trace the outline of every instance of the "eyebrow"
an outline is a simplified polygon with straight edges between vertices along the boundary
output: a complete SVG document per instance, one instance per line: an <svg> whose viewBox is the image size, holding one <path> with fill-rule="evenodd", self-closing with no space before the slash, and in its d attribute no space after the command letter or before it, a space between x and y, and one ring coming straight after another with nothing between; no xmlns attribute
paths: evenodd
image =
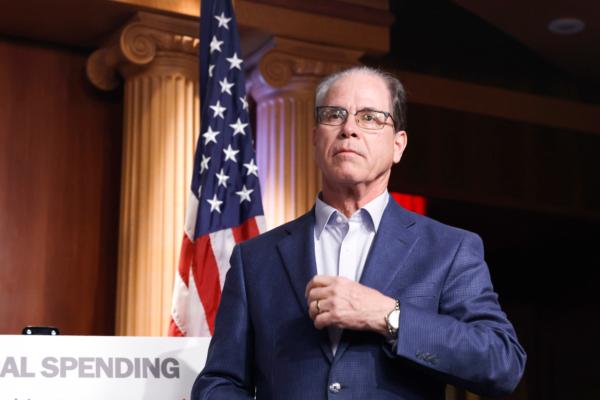
<svg viewBox="0 0 600 400"><path fill-rule="evenodd" d="M355 112L368 111L382 112L386 112L391 115L391 112L383 111L383 110L368 106L360 108L357 108ZM349 114L350 112L345 106L331 105L326 105L321 107L329 107L341 109L346 110Z"/></svg>
<svg viewBox="0 0 600 400"><path fill-rule="evenodd" d="M371 107L364 107L357 110L358 111L381 111L381 110Z"/></svg>
<svg viewBox="0 0 600 400"><path fill-rule="evenodd" d="M366 106L368 107L357 108L356 112L363 111L377 111L381 112L382 110L372 107ZM346 107L334 105L328 105L324 107L330 107L343 109L349 111Z"/></svg>

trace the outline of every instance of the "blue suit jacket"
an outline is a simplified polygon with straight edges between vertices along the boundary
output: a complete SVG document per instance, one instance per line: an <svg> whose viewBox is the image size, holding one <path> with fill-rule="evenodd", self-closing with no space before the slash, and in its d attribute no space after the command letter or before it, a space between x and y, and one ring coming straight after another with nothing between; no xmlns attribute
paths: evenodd
<svg viewBox="0 0 600 400"><path fill-rule="evenodd" d="M390 199L371 247L360 282L401 301L400 325L396 345L392 346L381 335L370 332L344 330L337 352L333 357L326 329L317 331L309 317L304 293L307 283L316 273L314 250L314 211L236 247L232 256L205 368L194 384L192 399L258 399L306 400L333 399L444 399L445 383L451 383L485 395L503 395L513 390L523 373L526 356L510 323L498 304L483 257L483 248L480 238L475 234L448 226L405 210ZM332 383L339 383L339 391L329 389Z"/></svg>

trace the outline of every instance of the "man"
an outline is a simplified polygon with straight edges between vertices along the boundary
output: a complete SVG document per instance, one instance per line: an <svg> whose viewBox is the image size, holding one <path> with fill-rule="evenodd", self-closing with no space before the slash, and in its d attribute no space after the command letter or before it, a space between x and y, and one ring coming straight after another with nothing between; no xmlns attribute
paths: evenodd
<svg viewBox="0 0 600 400"><path fill-rule="evenodd" d="M313 135L316 162L322 173L323 187L314 209L302 217L235 247L205 367L194 385L192 399L319 399L443 399L446 382L486 395L503 395L512 392L523 372L526 356L509 321L501 310L491 284L479 236L406 211L392 201L386 190L392 165L399 162L407 144L404 113L404 89L394 77L366 67L356 67L328 77L318 86L316 96L316 126Z"/></svg>

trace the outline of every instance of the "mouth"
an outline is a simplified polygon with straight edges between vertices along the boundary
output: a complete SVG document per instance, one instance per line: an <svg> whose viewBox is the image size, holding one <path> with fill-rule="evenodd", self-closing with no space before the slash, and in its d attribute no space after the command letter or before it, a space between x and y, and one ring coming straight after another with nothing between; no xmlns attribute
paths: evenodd
<svg viewBox="0 0 600 400"><path fill-rule="evenodd" d="M339 149L334 152L334 156L341 155L356 155L361 156L361 154L351 149Z"/></svg>

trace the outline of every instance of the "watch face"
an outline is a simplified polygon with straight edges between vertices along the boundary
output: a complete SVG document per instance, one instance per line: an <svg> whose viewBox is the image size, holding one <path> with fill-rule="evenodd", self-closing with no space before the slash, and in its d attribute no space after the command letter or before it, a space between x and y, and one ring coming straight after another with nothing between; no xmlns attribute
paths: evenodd
<svg viewBox="0 0 600 400"><path fill-rule="evenodd" d="M393 310L389 315L389 316L388 320L390 325L393 329L397 330L399 326L399 321L400 311L398 310Z"/></svg>

